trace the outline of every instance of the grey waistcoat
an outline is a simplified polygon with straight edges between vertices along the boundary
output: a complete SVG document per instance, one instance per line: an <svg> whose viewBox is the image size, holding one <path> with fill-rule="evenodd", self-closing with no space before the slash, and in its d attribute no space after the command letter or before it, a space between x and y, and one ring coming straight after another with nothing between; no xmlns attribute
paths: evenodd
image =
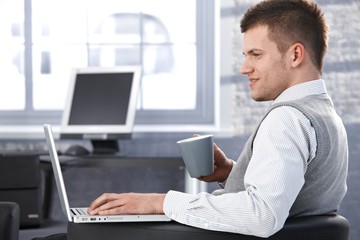
<svg viewBox="0 0 360 240"><path fill-rule="evenodd" d="M346 182L348 167L348 152L347 135L342 121L335 111L332 102L327 94L322 94L318 95L313 95L297 100L278 103L271 106L258 126L245 145L243 150L229 176L223 189L213 193L217 195L232 192L245 191L244 182L244 176L246 172L248 164L251 159L253 147L253 142L259 127L269 112L278 107L285 106L290 106L296 108L308 118L315 130L317 145L315 158L306 162L307 168L304 176L305 182L295 201L290 210L289 216L300 216L333 213L337 211L344 196L347 189Z"/></svg>

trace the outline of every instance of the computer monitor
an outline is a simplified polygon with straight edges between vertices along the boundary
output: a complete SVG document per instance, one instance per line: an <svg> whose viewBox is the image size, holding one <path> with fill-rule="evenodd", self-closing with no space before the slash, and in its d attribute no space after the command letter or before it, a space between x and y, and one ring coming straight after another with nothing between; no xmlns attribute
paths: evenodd
<svg viewBox="0 0 360 240"><path fill-rule="evenodd" d="M77 68L73 69L71 79L69 83L68 97L66 102L61 125L60 139L90 139L93 145L93 153L115 153L119 151L117 139L130 138L133 130L135 114L140 82L140 66L122 66L109 68L97 67Z"/></svg>

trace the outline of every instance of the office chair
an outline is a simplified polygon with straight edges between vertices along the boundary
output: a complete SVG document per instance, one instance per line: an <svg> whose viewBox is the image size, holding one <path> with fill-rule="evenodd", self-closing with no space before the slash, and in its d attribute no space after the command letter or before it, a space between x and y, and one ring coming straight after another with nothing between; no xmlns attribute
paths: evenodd
<svg viewBox="0 0 360 240"><path fill-rule="evenodd" d="M18 204L14 202L0 202L0 239L5 240L18 240L19 233L20 217L20 208Z"/></svg>

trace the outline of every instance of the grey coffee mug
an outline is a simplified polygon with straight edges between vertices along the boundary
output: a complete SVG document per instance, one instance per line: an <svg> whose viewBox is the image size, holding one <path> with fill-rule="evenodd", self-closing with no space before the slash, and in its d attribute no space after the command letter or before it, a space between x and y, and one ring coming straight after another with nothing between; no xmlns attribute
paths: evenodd
<svg viewBox="0 0 360 240"><path fill-rule="evenodd" d="M184 161L186 168L189 173L191 177L196 178L203 176L208 176L214 172L214 154L213 139L213 135L203 135L201 136L193 137L177 141L177 145Z"/></svg>

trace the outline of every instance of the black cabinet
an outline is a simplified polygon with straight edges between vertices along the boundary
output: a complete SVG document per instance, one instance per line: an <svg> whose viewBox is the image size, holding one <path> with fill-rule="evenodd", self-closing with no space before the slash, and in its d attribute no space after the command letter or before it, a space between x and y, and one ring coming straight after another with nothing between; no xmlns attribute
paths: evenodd
<svg viewBox="0 0 360 240"><path fill-rule="evenodd" d="M33 227L40 226L43 220L44 190L40 165L39 156L36 154L0 154L0 201L10 201L18 203L20 207L20 227Z"/></svg>

